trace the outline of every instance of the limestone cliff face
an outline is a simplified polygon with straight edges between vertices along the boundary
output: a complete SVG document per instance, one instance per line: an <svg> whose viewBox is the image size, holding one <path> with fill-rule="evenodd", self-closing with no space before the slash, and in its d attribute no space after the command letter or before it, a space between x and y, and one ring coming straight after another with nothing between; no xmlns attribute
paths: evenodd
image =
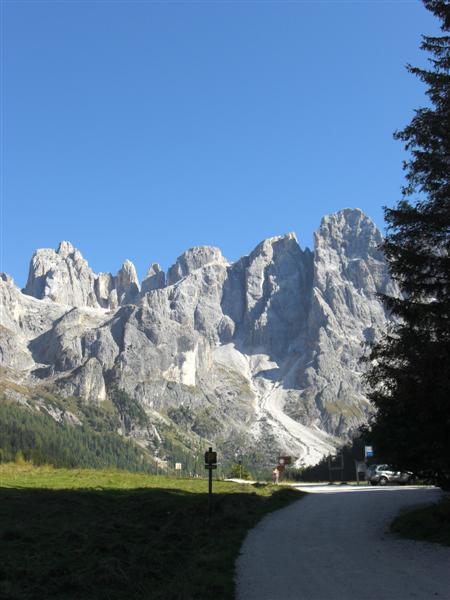
<svg viewBox="0 0 450 600"><path fill-rule="evenodd" d="M158 263L153 263L148 270L147 274L142 283L142 288L141 290L142 294L158 289L165 287L166 283L166 277L164 272Z"/></svg>
<svg viewBox="0 0 450 600"><path fill-rule="evenodd" d="M56 303L74 307L109 308L117 308L118 305L131 303L135 301L139 295L140 287L135 268L131 261L126 260L116 276L106 273L95 274L81 254L70 242L62 241L56 251L49 249L39 249L32 256L27 283L23 291L24 294L40 299L49 299Z"/></svg>
<svg viewBox="0 0 450 600"><path fill-rule="evenodd" d="M2 311L0 357L2 364L15 372L18 378L51 382L63 395L80 397L93 404L105 402L111 384L125 390L150 414L188 428L221 446L223 452L233 453L236 446L259 449L263 463L281 451L294 455L300 465L314 463L367 418L369 409L361 382L361 344L383 335L388 318L376 294L380 292L397 293L379 249L381 235L372 222L359 209L347 209L324 218L316 235L314 252L301 249L294 234L271 238L260 243L251 254L230 265L217 248L197 247L186 251L165 274L155 262L140 286L133 263L126 261L116 276L106 273L94 274L78 250L65 241L56 250L37 250L33 256L27 285L22 294L7 275L0 280Z"/></svg>
<svg viewBox="0 0 450 600"><path fill-rule="evenodd" d="M359 210L347 209L324 218L318 231L315 235L314 272L306 338L304 342L304 368L298 372L298 385L303 391L305 404L311 399L320 412L321 427L339 437L358 426L368 413L369 407L365 398L361 380L362 366L360 361L365 343L373 341L385 331L388 316L376 294L380 293L398 294L398 290L390 277L382 254L378 248L382 240L380 233L372 222Z"/></svg>
<svg viewBox="0 0 450 600"><path fill-rule="evenodd" d="M129 304L135 302L138 296L140 290L140 286L135 267L131 261L126 260L123 264L120 270L119 270L115 279L115 287L119 304Z"/></svg>
<svg viewBox="0 0 450 600"><path fill-rule="evenodd" d="M200 268L205 267L210 264L220 264L225 266L228 264L218 248L210 247L195 247L188 250L179 257L178 258L173 266L169 268L167 278L168 286L173 284Z"/></svg>
<svg viewBox="0 0 450 600"><path fill-rule="evenodd" d="M289 351L290 344L304 327L309 308L312 277L312 254L309 250L301 251L294 233L283 236L271 238L258 245L250 255L239 260L230 268L224 287L222 306L223 312L233 321L235 342L250 353L259 350L277 357L285 356Z"/></svg>
<svg viewBox="0 0 450 600"><path fill-rule="evenodd" d="M28 279L24 293L39 299L47 298L56 303L72 306L84 306L97 307L98 303L94 290L95 277L86 260L82 257L81 253L68 242L63 240L56 251L49 249L40 249L35 252L31 261Z"/></svg>

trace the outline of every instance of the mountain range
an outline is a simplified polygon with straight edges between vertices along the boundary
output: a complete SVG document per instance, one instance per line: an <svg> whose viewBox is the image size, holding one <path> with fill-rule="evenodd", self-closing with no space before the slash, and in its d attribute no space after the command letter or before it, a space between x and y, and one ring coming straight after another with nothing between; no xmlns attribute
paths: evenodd
<svg viewBox="0 0 450 600"><path fill-rule="evenodd" d="M274 463L279 453L293 456L297 466L314 464L348 438L366 421L372 410L363 386L361 358L365 345L381 338L390 320L377 294L398 294L379 246L383 238L373 222L360 209L346 209L324 217L314 237L314 250L302 249L293 233L263 240L251 253L230 264L217 247L195 247L184 252L166 272L153 262L141 283L131 262L126 260L117 274L94 273L78 249L65 240L55 249L39 249L32 255L26 287L21 291L7 274L0 275L1 328L0 349L2 399L48 413L56 420L79 426L86 406L100 411L117 410L117 393L140 412L137 420L131 408L126 425L122 408L120 434L131 438L155 460L167 459L175 443L189 451L211 442L226 458L244 454L260 465Z"/></svg>

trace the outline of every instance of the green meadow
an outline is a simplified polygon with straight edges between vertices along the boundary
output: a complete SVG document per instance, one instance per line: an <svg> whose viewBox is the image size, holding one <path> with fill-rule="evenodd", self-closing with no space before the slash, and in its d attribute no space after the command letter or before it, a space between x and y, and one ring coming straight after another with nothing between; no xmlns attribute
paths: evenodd
<svg viewBox="0 0 450 600"><path fill-rule="evenodd" d="M208 516L207 479L176 479L115 470L93 470L55 469L47 466L37 467L27 464L2 464L0 468L0 598L5 599L75 599L79 600L148 599L231 599L234 595L234 564L247 531L269 512L280 508L301 497L300 492L264 484L246 485L215 481L211 517Z"/></svg>

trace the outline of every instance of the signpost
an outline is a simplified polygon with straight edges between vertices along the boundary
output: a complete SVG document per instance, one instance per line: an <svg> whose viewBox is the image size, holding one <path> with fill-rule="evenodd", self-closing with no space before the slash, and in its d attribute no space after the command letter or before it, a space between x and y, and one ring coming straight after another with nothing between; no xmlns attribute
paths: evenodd
<svg viewBox="0 0 450 600"><path fill-rule="evenodd" d="M182 463L177 462L176 464L175 462L175 470L180 472L180 479L181 477Z"/></svg>
<svg viewBox="0 0 450 600"><path fill-rule="evenodd" d="M235 455L235 459L237 464L239 468L239 477L242 481L243 475L243 466L242 453L240 452L236 452Z"/></svg>
<svg viewBox="0 0 450 600"><path fill-rule="evenodd" d="M366 472L367 470L367 466L365 462L366 461L359 461L355 460L355 467L356 473L357 485L359 485L361 477L362 478L364 482L365 479Z"/></svg>
<svg viewBox="0 0 450 600"><path fill-rule="evenodd" d="M365 446L365 458L371 458L374 456L373 447L371 446Z"/></svg>
<svg viewBox="0 0 450 600"><path fill-rule="evenodd" d="M332 478L332 471L341 471L341 481L343 480L344 466L344 460L343 455L339 454L335 456L328 456L329 481L331 483L334 478Z"/></svg>
<svg viewBox="0 0 450 600"><path fill-rule="evenodd" d="M205 467L208 471L208 516L211 517L212 492L212 470L217 468L217 452L213 451L211 446L204 456L205 460Z"/></svg>
<svg viewBox="0 0 450 600"><path fill-rule="evenodd" d="M278 459L278 464L276 468L280 474L284 472L286 467L290 465L292 461L291 456L280 456Z"/></svg>

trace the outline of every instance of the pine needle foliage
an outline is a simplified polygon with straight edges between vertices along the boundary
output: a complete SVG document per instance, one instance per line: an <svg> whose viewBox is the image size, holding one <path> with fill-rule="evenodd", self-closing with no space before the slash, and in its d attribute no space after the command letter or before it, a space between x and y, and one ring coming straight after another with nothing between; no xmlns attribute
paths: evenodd
<svg viewBox="0 0 450 600"><path fill-rule="evenodd" d="M381 296L396 321L386 337L372 348L367 379L372 391L370 395L377 412L370 425L369 437L375 446L377 459L434 479L446 487L450 484L450 35L450 3L442 0L424 0L425 6L441 20L442 37L423 36L421 48L429 54L429 69L407 66L408 70L425 84L429 105L417 110L409 125L394 134L395 138L404 142L409 158L404 164L406 182L402 192L402 198L395 208L384 208L388 231L382 246L392 275L401 292L398 296Z"/></svg>

